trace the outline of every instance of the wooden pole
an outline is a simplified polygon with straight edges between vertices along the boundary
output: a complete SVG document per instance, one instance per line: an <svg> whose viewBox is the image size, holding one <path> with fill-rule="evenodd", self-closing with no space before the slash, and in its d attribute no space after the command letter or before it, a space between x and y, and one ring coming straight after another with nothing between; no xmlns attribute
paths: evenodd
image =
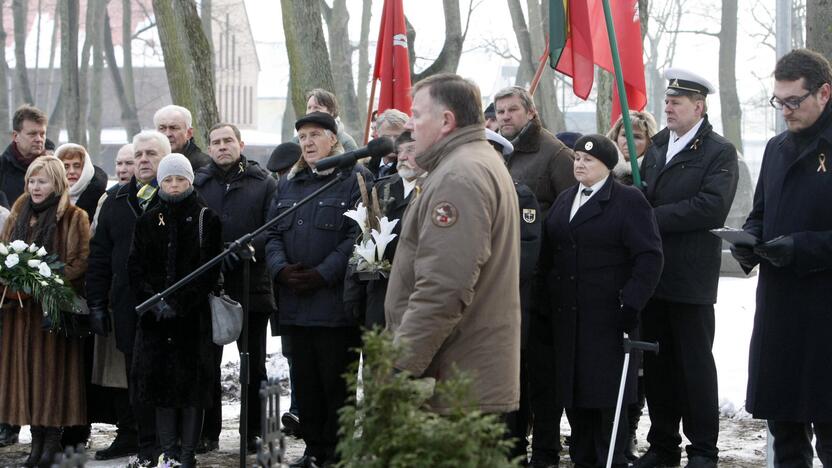
<svg viewBox="0 0 832 468"><path fill-rule="evenodd" d="M540 81L541 77L549 56L550 47L549 43L549 39L547 38L544 52L539 61L539 64L530 86L529 93L533 96Z"/></svg>
<svg viewBox="0 0 832 468"><path fill-rule="evenodd" d="M370 127L372 119L372 114L375 94L377 79L374 78L371 87L371 91L368 102L367 119L366 118L364 137L363 145L366 146L369 140Z"/></svg>

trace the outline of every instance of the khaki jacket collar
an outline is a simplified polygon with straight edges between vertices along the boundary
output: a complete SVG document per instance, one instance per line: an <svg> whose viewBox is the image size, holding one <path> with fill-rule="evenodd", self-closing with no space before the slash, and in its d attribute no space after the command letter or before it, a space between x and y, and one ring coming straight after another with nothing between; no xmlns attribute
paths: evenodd
<svg viewBox="0 0 832 468"><path fill-rule="evenodd" d="M475 124L468 126L459 128L441 140L436 143L424 152L416 157L416 162L418 166L431 173L445 156L450 153L459 146L478 140L485 140L485 134L483 124Z"/></svg>

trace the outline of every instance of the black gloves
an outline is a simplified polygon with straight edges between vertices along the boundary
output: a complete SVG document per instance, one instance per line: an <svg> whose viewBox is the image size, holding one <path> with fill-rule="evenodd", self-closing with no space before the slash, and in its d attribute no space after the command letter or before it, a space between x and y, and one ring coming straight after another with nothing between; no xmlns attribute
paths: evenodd
<svg viewBox="0 0 832 468"><path fill-rule="evenodd" d="M639 311L625 304L622 304L619 311L618 320L618 325L619 329L628 334L632 333L637 327L639 323Z"/></svg>
<svg viewBox="0 0 832 468"><path fill-rule="evenodd" d="M303 294L311 293L326 286L326 283L324 279L316 269L312 268L302 269L296 272L293 277L295 284L293 287L296 293Z"/></svg>
<svg viewBox="0 0 832 468"><path fill-rule="evenodd" d="M302 267L301 265L296 263L297 264L290 264L280 270L277 276L277 282L286 286L293 287L293 280L295 273L299 271Z"/></svg>
<svg viewBox="0 0 832 468"><path fill-rule="evenodd" d="M240 263L241 259L239 255L235 252L231 252L223 258L222 265L221 269L222 273L229 273L235 270Z"/></svg>
<svg viewBox="0 0 832 468"><path fill-rule="evenodd" d="M774 267L785 267L790 265L794 259L794 238L790 235L786 235L777 237L765 243L755 246L753 250L755 254L771 263Z"/></svg>
<svg viewBox="0 0 832 468"><path fill-rule="evenodd" d="M151 313L155 317L157 322L176 317L176 310L165 301L162 300L152 306L146 313Z"/></svg>
<svg viewBox="0 0 832 468"><path fill-rule="evenodd" d="M749 270L753 268L761 262L762 258L756 254L754 247L731 245L730 248L732 255L742 267Z"/></svg>
<svg viewBox="0 0 832 468"><path fill-rule="evenodd" d="M89 307L90 315L89 313L90 330L95 334L103 337L107 337L111 329L111 321L109 313L105 307L98 305L90 305Z"/></svg>

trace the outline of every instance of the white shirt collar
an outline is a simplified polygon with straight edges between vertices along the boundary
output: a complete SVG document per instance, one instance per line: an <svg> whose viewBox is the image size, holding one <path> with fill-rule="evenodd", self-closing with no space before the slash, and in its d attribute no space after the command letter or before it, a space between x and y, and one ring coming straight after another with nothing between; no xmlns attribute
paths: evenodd
<svg viewBox="0 0 832 468"><path fill-rule="evenodd" d="M670 162L673 157L685 148L689 144L696 134L704 121L702 117L690 130L683 135L679 136L672 129L670 132L665 164L666 165Z"/></svg>
<svg viewBox="0 0 832 468"><path fill-rule="evenodd" d="M416 183L416 179L409 181L406 179L402 178L403 186L403 190L404 198L406 199L415 187Z"/></svg>

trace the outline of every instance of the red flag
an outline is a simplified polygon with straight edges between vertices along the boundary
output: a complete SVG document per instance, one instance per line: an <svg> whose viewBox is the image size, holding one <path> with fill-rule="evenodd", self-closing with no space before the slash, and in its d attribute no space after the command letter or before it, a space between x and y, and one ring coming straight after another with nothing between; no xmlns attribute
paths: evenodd
<svg viewBox="0 0 832 468"><path fill-rule="evenodd" d="M589 95L594 79L593 63L614 74L614 68L604 14L602 0L568 0L568 39L556 69L573 78L573 91L579 98L586 99ZM627 96L629 109L641 110L645 107L647 100L641 34L637 0L616 0L611 2L611 9ZM614 83L611 122L615 122L621 113L617 85Z"/></svg>
<svg viewBox="0 0 832 468"><path fill-rule="evenodd" d="M410 115L411 111L411 100L410 93L411 89L410 72L405 21L402 0L385 0L381 20L381 25L377 44L373 80L381 79L378 110L379 114L390 108L397 109Z"/></svg>

